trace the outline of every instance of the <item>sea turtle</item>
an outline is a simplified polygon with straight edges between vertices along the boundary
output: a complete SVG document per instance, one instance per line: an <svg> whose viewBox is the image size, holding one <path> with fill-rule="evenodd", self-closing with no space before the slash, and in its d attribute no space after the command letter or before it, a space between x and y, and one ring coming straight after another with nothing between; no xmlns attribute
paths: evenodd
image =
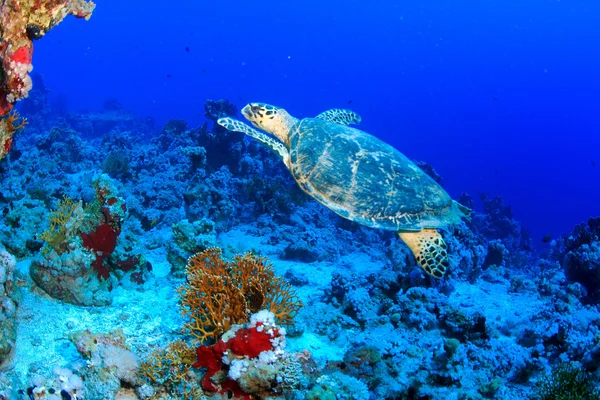
<svg viewBox="0 0 600 400"><path fill-rule="evenodd" d="M242 115L256 127L272 135L268 135L229 117L218 119L218 124L231 131L242 132L262 142L280 157L300 187L308 194L340 216L370 227L396 231L413 252L417 261L427 273L436 278L442 278L449 264L446 244L437 229L459 222L470 210L453 201L443 188L405 156L388 144L365 132L348 126L361 122L360 116L350 110L334 109L326 111L313 118L296 119L283 109L263 103L250 103L242 109Z"/></svg>

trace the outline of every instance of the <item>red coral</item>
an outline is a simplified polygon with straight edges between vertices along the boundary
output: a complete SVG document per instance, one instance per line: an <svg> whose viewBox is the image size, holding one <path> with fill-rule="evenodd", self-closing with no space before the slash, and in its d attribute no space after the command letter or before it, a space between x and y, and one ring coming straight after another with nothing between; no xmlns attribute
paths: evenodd
<svg viewBox="0 0 600 400"><path fill-rule="evenodd" d="M13 110L8 116L4 118L0 117L0 160L11 150L13 143L13 136L15 132L22 128L28 123L26 118L21 118L17 112ZM1 101L0 104L0 113L2 109ZM0 89L0 95L3 93Z"/></svg>
<svg viewBox="0 0 600 400"><path fill-rule="evenodd" d="M219 341L218 343L212 346L201 346L196 349L196 353L198 361L193 364L193 367L198 368L206 368L207 370L202 380L202 385L205 389L217 392L219 389L212 383L211 378L220 370L223 365L221 358L225 349L222 341Z"/></svg>
<svg viewBox="0 0 600 400"><path fill-rule="evenodd" d="M132 271L137 267L139 266L140 261L141 257L139 256L129 256L129 257L125 259L121 259L117 260L116 264L117 268L124 272L127 272Z"/></svg>
<svg viewBox="0 0 600 400"><path fill-rule="evenodd" d="M197 348L196 352L198 360L192 366L196 368L206 368L207 370L202 380L202 385L204 389L224 394L231 392L234 397L248 400L252 397L243 391L237 382L227 377L220 385L213 381L213 377L222 370L225 366L223 362L223 355L229 350L235 355L242 357L256 358L264 351L272 350L273 346L271 341L274 337L279 335L278 330L274 330L274 335L257 329L262 325L259 321L256 327L249 328L245 328L237 330L234 337L225 342L221 339L215 344L211 346L201 346Z"/></svg>
<svg viewBox="0 0 600 400"><path fill-rule="evenodd" d="M11 137L7 137L2 146L2 149L0 149L0 154L8 154L12 148L13 140L13 138Z"/></svg>
<svg viewBox="0 0 600 400"><path fill-rule="evenodd" d="M98 278L108 279L109 275L109 270L104 264L104 259L110 256L116 247L117 238L119 233L115 231L111 225L107 223L103 223L97 227L95 231L89 233L81 232L80 235L83 241L83 245L94 252L96 256L96 259L92 265L98 274Z"/></svg>
<svg viewBox="0 0 600 400"><path fill-rule="evenodd" d="M11 55L11 59L16 62L23 64L31 64L32 60L32 53L33 49L26 46L23 46L18 49Z"/></svg>
<svg viewBox="0 0 600 400"><path fill-rule="evenodd" d="M272 350L271 335L262 331L258 331L257 327L263 325L259 322L256 327L238 330L234 338L230 339L227 343L229 344L228 348L231 349L232 353L239 356L247 356L250 358L254 358L264 351ZM274 330L274 335L278 336L278 331Z"/></svg>
<svg viewBox="0 0 600 400"><path fill-rule="evenodd" d="M0 88L0 117L1 117L8 114L12 109L14 105L13 103L9 103L7 100L7 96L8 94L4 88Z"/></svg>
<svg viewBox="0 0 600 400"><path fill-rule="evenodd" d="M82 232L81 235L85 247L94 251L101 256L106 257L110 255L114 250L116 246L116 240L118 236L117 232L113 230L112 226L107 223L105 223L98 226L95 231L88 233Z"/></svg>

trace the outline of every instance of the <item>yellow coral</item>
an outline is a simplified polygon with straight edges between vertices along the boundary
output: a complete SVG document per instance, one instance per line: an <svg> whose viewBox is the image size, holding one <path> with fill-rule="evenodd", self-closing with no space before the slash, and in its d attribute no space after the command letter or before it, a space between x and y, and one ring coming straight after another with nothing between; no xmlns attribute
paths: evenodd
<svg viewBox="0 0 600 400"><path fill-rule="evenodd" d="M269 310L275 314L278 324L291 324L302 304L291 285L282 279L275 276L272 267L266 259L249 253L236 256L231 262L223 261L221 249L211 248L191 257L186 265L187 283L178 289L182 304L181 311L185 321L185 328L201 342L208 340L216 340L233 325L246 323L250 314L265 309Z"/></svg>
<svg viewBox="0 0 600 400"><path fill-rule="evenodd" d="M40 238L46 242L50 248L54 249L58 254L62 254L66 249L68 241L77 230L81 224L83 219L83 209L81 201L77 202L65 195L59 202L57 208L50 216L50 228L40 235Z"/></svg>
<svg viewBox="0 0 600 400"><path fill-rule="evenodd" d="M196 357L194 349L182 341L178 340L168 345L167 349L155 349L140 366L141 374L153 385L162 386L165 392L171 395L175 394L179 395L181 399L188 400L200 399L203 394L199 380L194 378L194 373L191 366L195 361ZM161 393L157 393L153 398L159 399L164 398Z"/></svg>

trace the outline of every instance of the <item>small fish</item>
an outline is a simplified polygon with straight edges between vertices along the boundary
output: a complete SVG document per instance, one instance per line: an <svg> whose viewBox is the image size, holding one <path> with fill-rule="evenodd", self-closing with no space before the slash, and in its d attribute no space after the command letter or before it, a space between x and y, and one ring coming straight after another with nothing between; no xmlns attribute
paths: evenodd
<svg viewBox="0 0 600 400"><path fill-rule="evenodd" d="M596 163L595 160L591 160L592 167L596 167Z"/></svg>
<svg viewBox="0 0 600 400"><path fill-rule="evenodd" d="M548 243L550 242L552 238L550 233L549 233L541 239L543 243Z"/></svg>
<svg viewBox="0 0 600 400"><path fill-rule="evenodd" d="M166 76L167 78L171 78L174 76L171 74L167 74Z"/></svg>
<svg viewBox="0 0 600 400"><path fill-rule="evenodd" d="M497 96L492 96L492 99L496 101L499 100Z"/></svg>
<svg viewBox="0 0 600 400"><path fill-rule="evenodd" d="M189 52L190 50L190 49L187 45L185 48L186 52Z"/></svg>
<svg viewBox="0 0 600 400"><path fill-rule="evenodd" d="M353 102L352 98L351 100L349 100L348 99L347 104L351 104Z"/></svg>
<svg viewBox="0 0 600 400"><path fill-rule="evenodd" d="M202 71L203 73L206 72L206 68L202 68Z"/></svg>

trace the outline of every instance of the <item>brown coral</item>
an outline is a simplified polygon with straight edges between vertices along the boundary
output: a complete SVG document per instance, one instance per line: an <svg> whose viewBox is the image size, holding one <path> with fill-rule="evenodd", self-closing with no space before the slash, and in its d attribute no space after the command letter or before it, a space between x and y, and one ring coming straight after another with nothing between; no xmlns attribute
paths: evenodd
<svg viewBox="0 0 600 400"><path fill-rule="evenodd" d="M22 118L14 109L9 115L4 118L0 118L0 160L11 150L13 142L13 137L16 131L17 131L24 127L28 122L26 118Z"/></svg>
<svg viewBox="0 0 600 400"><path fill-rule="evenodd" d="M302 304L290 284L274 274L273 268L266 259L249 253L235 256L231 262L223 261L221 249L210 248L191 257L186 265L187 283L178 289L181 299L183 316L186 320L185 327L192 335L202 342L217 339L233 325L246 323L250 314L265 309L274 313L279 324L291 324Z"/></svg>
<svg viewBox="0 0 600 400"><path fill-rule="evenodd" d="M150 353L145 361L141 363L140 370L143 377L152 385L157 389L163 387L152 398L160 399L165 398L164 394L175 395L183 400L192 400L201 398L203 394L200 382L192 369L192 365L196 359L196 354L195 349L189 346L182 341L178 340L168 345L166 349L156 349Z"/></svg>

